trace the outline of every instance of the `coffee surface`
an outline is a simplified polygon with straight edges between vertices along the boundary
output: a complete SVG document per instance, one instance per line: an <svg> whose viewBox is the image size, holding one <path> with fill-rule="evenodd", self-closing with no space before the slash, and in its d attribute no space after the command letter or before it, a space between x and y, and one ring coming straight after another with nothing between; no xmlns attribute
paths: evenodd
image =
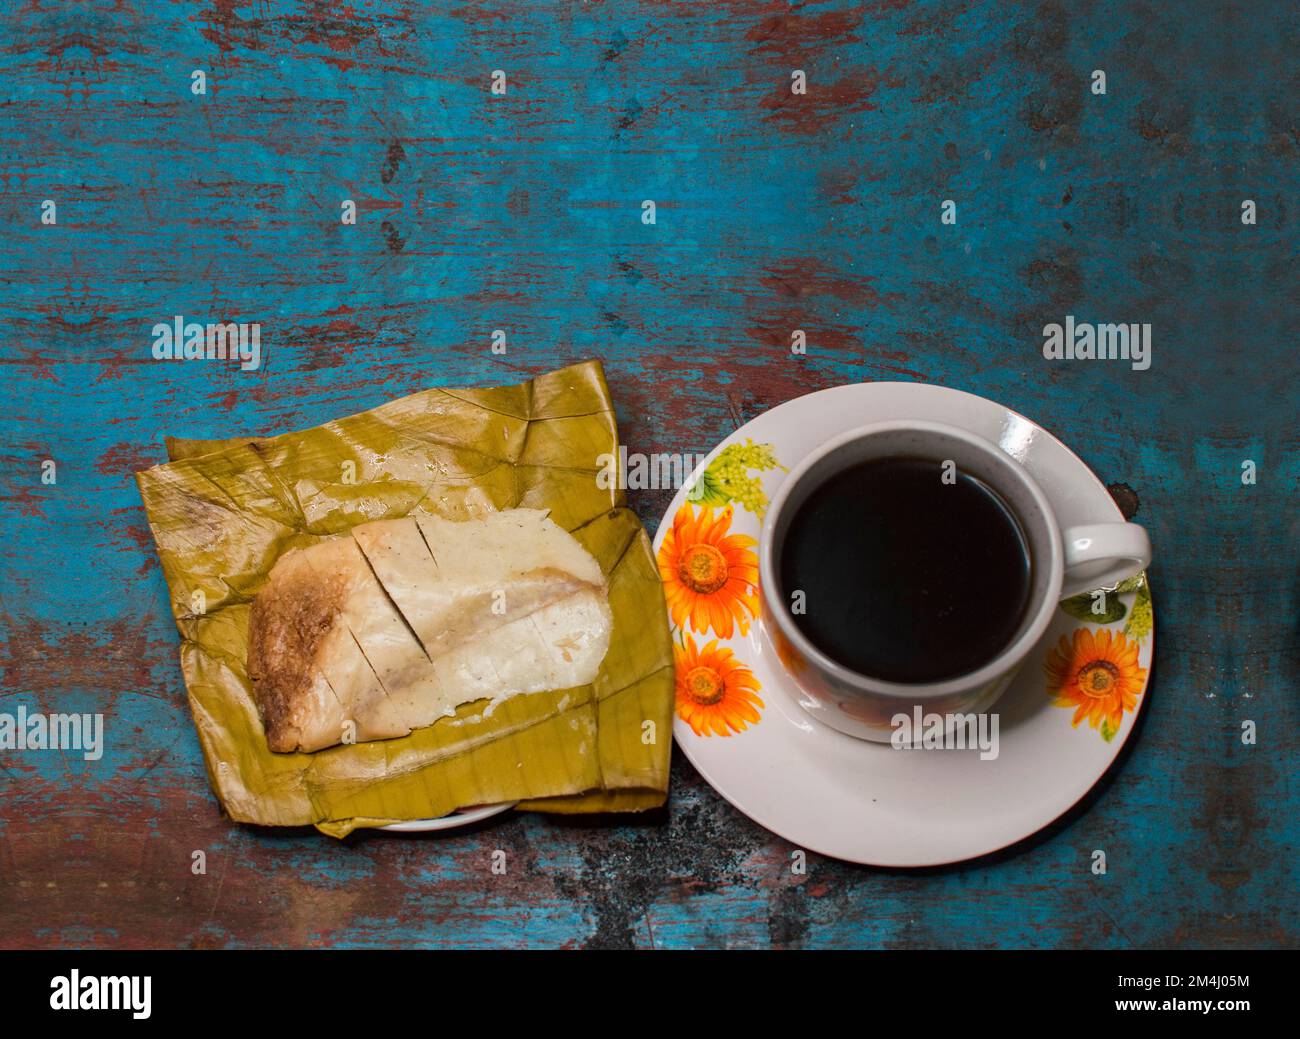
<svg viewBox="0 0 1300 1039"><path fill-rule="evenodd" d="M1024 618L1030 594L1031 561L1020 525L998 494L977 479L959 472L945 484L941 462L917 458L897 457L867 461L837 473L815 488L794 514L779 551L778 566L785 602L792 603L793 592L803 591L803 614L792 608L794 622L815 646L839 663L863 675L900 683L934 682L968 673L997 657L1010 642Z"/></svg>

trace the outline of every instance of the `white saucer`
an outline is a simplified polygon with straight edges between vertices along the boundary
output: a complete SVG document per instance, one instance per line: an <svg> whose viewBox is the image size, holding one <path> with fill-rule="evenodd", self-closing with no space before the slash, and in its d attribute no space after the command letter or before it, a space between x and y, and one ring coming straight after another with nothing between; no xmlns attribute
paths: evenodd
<svg viewBox="0 0 1300 1039"><path fill-rule="evenodd" d="M404 833L445 831L464 827L502 813L513 808L516 802L477 806L458 810L443 817L432 819L408 820L377 827L381 830Z"/></svg>
<svg viewBox="0 0 1300 1039"><path fill-rule="evenodd" d="M1144 577L1118 596L1126 615L1110 623L1096 624L1085 602L1081 620L1060 609L1048 631L995 708L1000 717L999 757L984 761L975 750L904 750L857 740L816 722L797 702L798 693L754 621L725 638L708 621L704 632L672 624L680 674L701 663L720 674L739 663L758 681L761 704L733 712L725 736L712 731L699 736L682 717L692 711L680 685L673 731L678 745L705 779L727 800L758 823L801 848L848 861L890 867L921 867L956 862L999 850L1035 833L1063 815L1093 787L1120 753L1143 706L1153 647L1149 590ZM715 519L731 509L728 533L759 539L759 516L713 478L727 463L713 464L731 445L770 445L776 460L787 469L825 440L865 423L906 418L946 422L980 434L1019 460L1043 487L1062 527L1124 519L1101 481L1068 448L1032 421L998 404L964 392L917 383L869 383L828 389L785 403L749 422L713 450L699 468ZM1136 697L1108 737L1104 711L1096 728L1086 716L1074 726L1075 708L1055 704L1044 664L1065 635L1070 652L1057 673L1074 674L1098 653L1094 634L1104 631L1111 647L1138 645L1137 667L1117 670ZM666 558L663 543L681 509L697 519L704 508L687 500L689 487L680 489L658 529L654 546L670 594L676 562ZM780 468L747 471L770 499L786 473ZM686 668L687 636L697 652ZM730 681L740 689L744 674L732 672ZM715 641L714 655L702 659L705 648Z"/></svg>

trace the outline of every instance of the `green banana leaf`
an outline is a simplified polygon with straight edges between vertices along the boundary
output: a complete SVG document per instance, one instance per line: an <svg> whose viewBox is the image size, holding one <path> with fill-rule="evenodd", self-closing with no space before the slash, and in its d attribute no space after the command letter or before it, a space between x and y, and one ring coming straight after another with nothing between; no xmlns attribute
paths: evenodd
<svg viewBox="0 0 1300 1039"><path fill-rule="evenodd" d="M517 801L519 809L571 813L642 810L663 804L667 796L674 692L671 645L659 576L649 539L618 488L599 487L600 455L618 455L617 432L610 395L599 363L591 360L516 385L484 389L431 389L303 432L219 441L166 438L170 462L136 474L181 636L181 664L211 786L228 814L238 821L267 825L312 825L333 836L397 821L438 817L472 805ZM312 753L275 754L268 749L245 668L250 603L283 552L347 532L355 524L424 511L458 519L509 507L545 508L597 558L607 576L614 623L610 649L594 682L585 687L512 697L486 715L482 700L403 738L340 746Z"/></svg>

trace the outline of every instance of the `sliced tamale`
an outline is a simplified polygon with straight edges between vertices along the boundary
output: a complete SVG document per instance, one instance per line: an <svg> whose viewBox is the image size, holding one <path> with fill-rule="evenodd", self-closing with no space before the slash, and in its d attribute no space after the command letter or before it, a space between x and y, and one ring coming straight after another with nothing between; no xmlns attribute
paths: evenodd
<svg viewBox="0 0 1300 1039"><path fill-rule="evenodd" d="M649 541L621 492L598 481L600 455L618 453L613 409L599 363L587 361L510 387L428 390L300 432L213 442L167 438L170 462L137 475L180 634L184 678L210 782L226 811L236 820L268 825L313 825L334 836L392 821L442 816L462 806L512 800L530 809L571 812L644 809L662 803L667 790L673 693L671 648L658 575ZM488 708L490 698L460 705L450 716L391 740L356 734L359 742L312 753L274 753L268 747L246 666L251 605L280 558L377 521L428 515L456 521L518 507L544 510L594 556L608 582L613 624L609 649L593 682L514 696ZM506 596L506 613L488 615L504 628L523 595ZM350 667L370 665L355 642ZM317 695L332 695L332 686L319 674Z"/></svg>
<svg viewBox="0 0 1300 1039"><path fill-rule="evenodd" d="M502 626L589 587L602 587L606 581L595 559L554 524L542 510L514 509L484 516L478 522L462 523L427 515L360 525L351 531L379 580L431 657L474 636Z"/></svg>
<svg viewBox="0 0 1300 1039"><path fill-rule="evenodd" d="M608 647L612 618L600 565L575 539L537 510L510 510L460 522L421 516L413 534L411 519L380 520L281 557L253 603L250 624L248 670L272 751L314 751L342 743L400 737L452 714L462 704L487 698L489 707L511 696L587 684L594 679Z"/></svg>

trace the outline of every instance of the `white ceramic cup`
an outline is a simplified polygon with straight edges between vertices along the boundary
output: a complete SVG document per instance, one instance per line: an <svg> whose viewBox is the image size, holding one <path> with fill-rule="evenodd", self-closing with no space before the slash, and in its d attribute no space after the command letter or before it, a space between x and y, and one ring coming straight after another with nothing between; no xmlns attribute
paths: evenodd
<svg viewBox="0 0 1300 1039"><path fill-rule="evenodd" d="M1085 591L1111 587L1146 568L1152 552L1146 530L1133 523L1115 522L1061 529L1044 491L1021 464L997 446L974 433L942 423L903 420L867 425L832 439L797 464L772 498L762 530L759 562L763 630L801 691L800 704L820 721L851 736L888 743L894 730L892 720L898 713L911 714L917 705L926 713L949 715L986 712L1003 692L1047 628L1060 600ZM1024 618L1009 643L981 667L966 674L936 682L911 684L886 681L856 672L825 655L799 630L790 611L790 596L780 583L780 549L791 520L811 491L846 468L872 459L901 456L954 462L958 471L978 479L998 493L1020 523L1030 555L1030 595Z"/></svg>

